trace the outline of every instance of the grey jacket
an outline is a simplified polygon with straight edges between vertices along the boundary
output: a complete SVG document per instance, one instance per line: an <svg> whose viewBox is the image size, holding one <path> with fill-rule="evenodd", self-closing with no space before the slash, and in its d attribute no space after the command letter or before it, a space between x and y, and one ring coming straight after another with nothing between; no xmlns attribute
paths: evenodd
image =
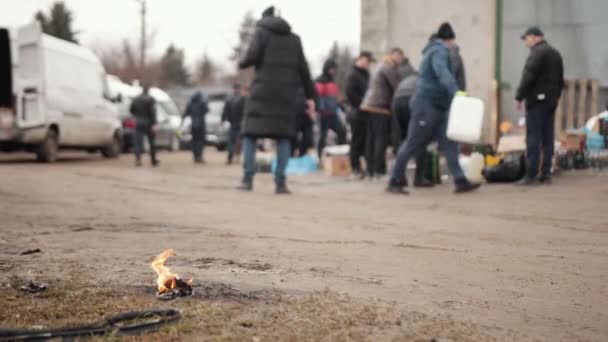
<svg viewBox="0 0 608 342"><path fill-rule="evenodd" d="M403 80L402 80L397 89L394 95L394 99L405 97L411 97L415 94L417 81L418 77L417 73L408 76Z"/></svg>
<svg viewBox="0 0 608 342"><path fill-rule="evenodd" d="M361 110L372 113L390 115L390 110L394 93L396 90L402 77L398 66L386 60L385 63L376 71L371 80L369 89L367 91L361 106Z"/></svg>

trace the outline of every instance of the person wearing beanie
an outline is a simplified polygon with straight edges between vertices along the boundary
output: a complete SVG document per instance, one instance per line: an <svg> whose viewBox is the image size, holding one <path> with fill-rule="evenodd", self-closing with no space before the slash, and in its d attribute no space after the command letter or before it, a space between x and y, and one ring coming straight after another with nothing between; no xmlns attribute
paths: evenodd
<svg viewBox="0 0 608 342"><path fill-rule="evenodd" d="M445 155L449 170L455 181L455 193L471 192L481 185L469 183L459 163L458 145L447 138L447 125L450 105L459 88L452 72L449 53L449 48L453 46L456 35L450 23L442 23L437 32L437 39L431 40L423 50L423 58L419 70L419 75L416 85L416 91L410 102L412 112L408 138L399 149L391 177L387 189L388 193L406 194L407 181L405 171L409 160L425 148L434 137L439 143L440 149Z"/></svg>
<svg viewBox="0 0 608 342"><path fill-rule="evenodd" d="M318 144L318 153L319 159L322 159L323 151L326 145L327 135L330 129L336 133L338 139L337 143L340 145L345 144L347 139L347 133L338 113L340 105L339 100L340 90L335 78L337 70L337 65L335 61L330 59L324 63L322 74L316 81L315 86L318 98L318 110L320 114L320 136Z"/></svg>
<svg viewBox="0 0 608 342"><path fill-rule="evenodd" d="M257 23L255 35L245 55L239 64L240 69L255 68L255 73L246 104L242 128L244 175L239 190L252 191L256 167L255 156L258 138L271 138L277 142L277 166L275 172L276 194L289 194L285 172L291 152L291 142L296 137L297 97L299 89L303 87L309 114L314 117L316 96L308 65L299 36L293 33L290 24L282 18L275 16L275 9L271 7L263 12L261 20Z"/></svg>

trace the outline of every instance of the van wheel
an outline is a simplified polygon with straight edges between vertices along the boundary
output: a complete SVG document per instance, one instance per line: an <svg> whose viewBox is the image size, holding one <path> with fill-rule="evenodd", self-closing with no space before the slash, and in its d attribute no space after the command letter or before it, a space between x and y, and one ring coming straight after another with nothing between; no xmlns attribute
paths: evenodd
<svg viewBox="0 0 608 342"><path fill-rule="evenodd" d="M49 129L43 143L39 145L36 152L38 161L48 163L53 163L57 161L59 148L58 137L57 131L53 129Z"/></svg>
<svg viewBox="0 0 608 342"><path fill-rule="evenodd" d="M112 158L110 159L118 158L123 148L122 141L119 134L115 134L113 138L112 144L109 145L101 149L101 151L102 155L106 158Z"/></svg>

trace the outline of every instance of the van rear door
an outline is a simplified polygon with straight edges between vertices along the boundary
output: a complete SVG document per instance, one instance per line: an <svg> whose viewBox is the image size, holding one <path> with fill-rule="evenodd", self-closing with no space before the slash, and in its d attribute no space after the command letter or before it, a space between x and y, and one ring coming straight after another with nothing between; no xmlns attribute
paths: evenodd
<svg viewBox="0 0 608 342"><path fill-rule="evenodd" d="M43 59L42 32L38 22L35 22L19 29L16 38L19 58L16 75L20 85L16 88L18 102L17 109L17 123L19 128L30 128L46 125L46 110L44 101L45 93L44 66Z"/></svg>

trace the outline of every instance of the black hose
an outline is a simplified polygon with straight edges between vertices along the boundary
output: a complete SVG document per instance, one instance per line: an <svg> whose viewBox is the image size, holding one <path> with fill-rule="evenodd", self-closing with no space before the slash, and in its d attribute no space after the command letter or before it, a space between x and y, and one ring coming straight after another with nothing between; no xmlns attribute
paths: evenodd
<svg viewBox="0 0 608 342"><path fill-rule="evenodd" d="M161 310L153 310L134 312L128 312L113 316L94 324L71 328L39 330L35 329L4 329L0 328L0 341L43 341L55 338L80 338L107 335L113 333L120 335L134 335L146 333L158 330L162 326L169 324L178 322L181 318L181 314L178 310L172 309L165 309ZM130 321L145 319L150 320L140 323L128 324Z"/></svg>

